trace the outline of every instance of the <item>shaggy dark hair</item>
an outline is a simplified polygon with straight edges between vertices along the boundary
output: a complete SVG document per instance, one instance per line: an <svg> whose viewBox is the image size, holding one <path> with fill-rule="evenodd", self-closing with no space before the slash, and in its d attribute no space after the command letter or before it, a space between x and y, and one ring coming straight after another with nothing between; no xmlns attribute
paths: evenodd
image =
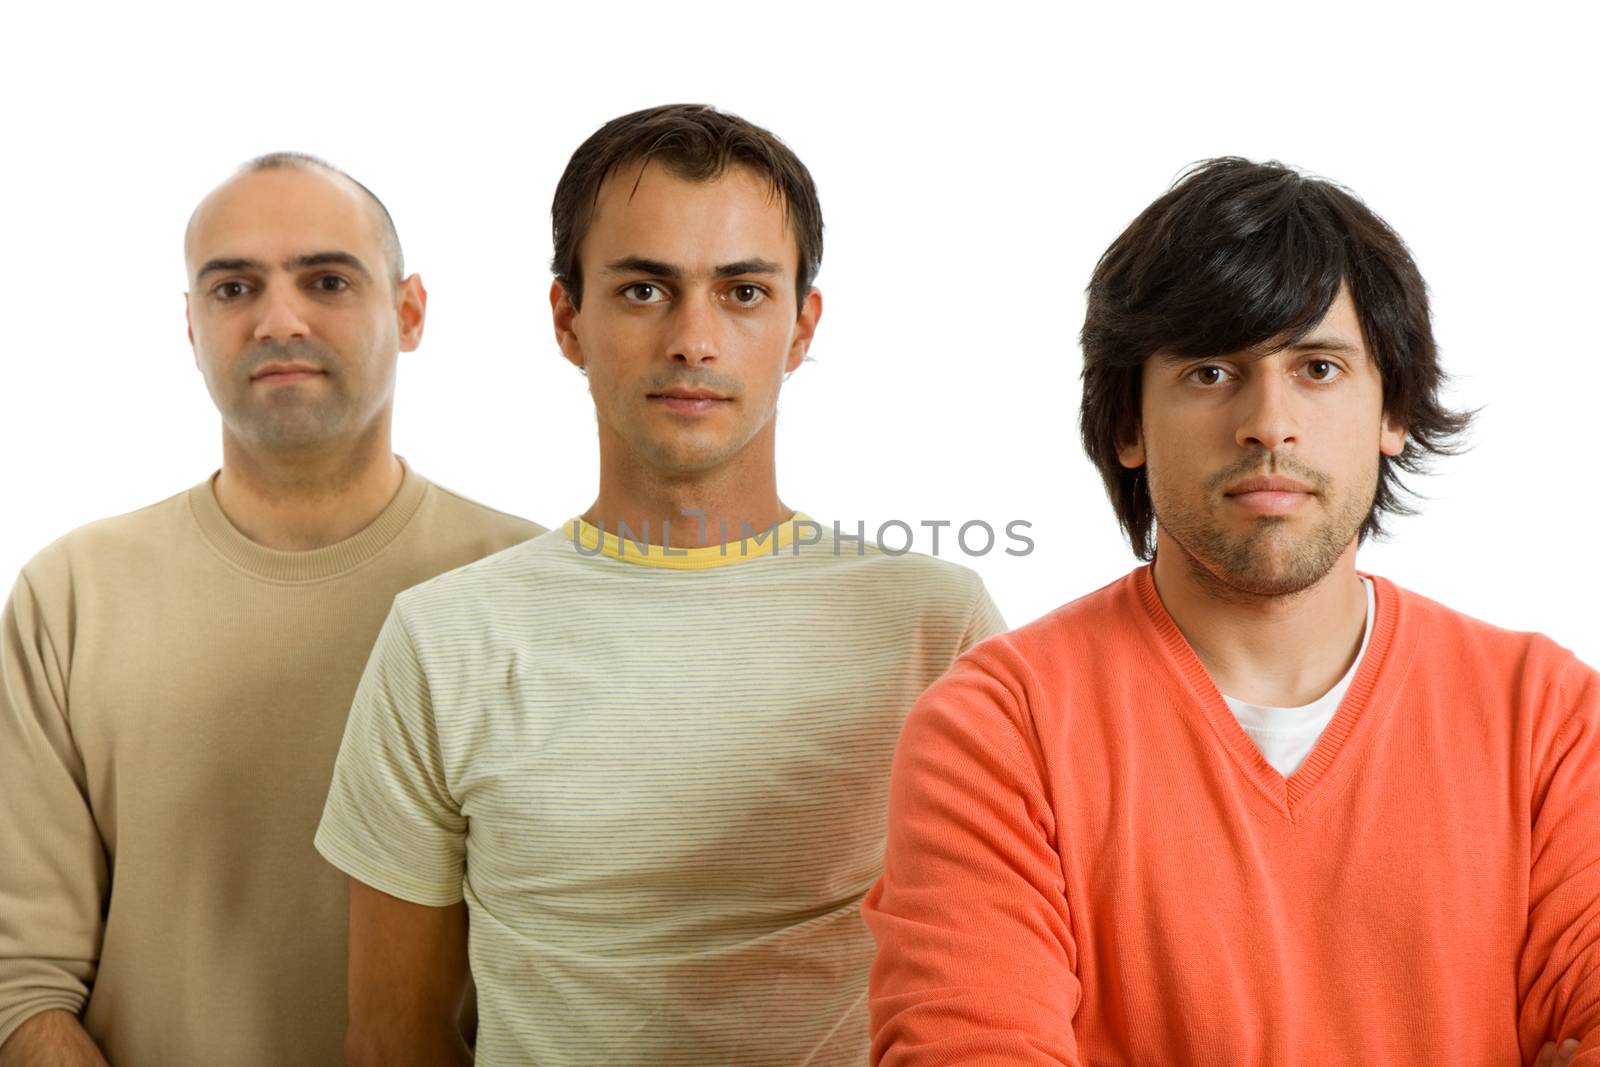
<svg viewBox="0 0 1600 1067"><path fill-rule="evenodd" d="M1292 344L1314 329L1345 284L1354 300L1366 343L1382 378L1384 414L1408 432L1403 451L1398 457L1380 456L1380 484L1358 538L1382 534L1385 514L1413 514L1400 473L1422 473L1430 457L1457 453L1473 413L1449 411L1438 395L1445 381L1432 332L1426 286L1407 247L1392 229L1347 189L1278 164L1225 156L1196 164L1130 224L1099 259L1087 291L1087 313L1080 336L1084 357L1080 428L1083 446L1101 474L1118 519L1139 559L1154 556L1154 516L1145 467L1123 468L1117 446L1135 441L1139 432L1143 362L1157 353L1177 358L1206 358Z"/></svg>
<svg viewBox="0 0 1600 1067"><path fill-rule="evenodd" d="M611 120L589 137L574 153L558 183L552 205L553 253L552 270L577 308L581 306L583 285L578 249L593 219L595 205L605 180L624 165L656 160L673 174L692 181L714 181L731 166L744 166L767 180L783 204L799 250L796 285L797 305L803 306L821 262L823 223L816 189L808 170L785 144L768 131L741 118L705 105L677 104L645 109Z"/></svg>

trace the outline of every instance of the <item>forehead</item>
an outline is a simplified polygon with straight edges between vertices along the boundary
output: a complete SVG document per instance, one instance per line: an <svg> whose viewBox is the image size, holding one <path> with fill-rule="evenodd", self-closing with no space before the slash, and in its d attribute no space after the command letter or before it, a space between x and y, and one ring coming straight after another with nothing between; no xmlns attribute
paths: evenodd
<svg viewBox="0 0 1600 1067"><path fill-rule="evenodd" d="M205 199L195 213L186 242L186 259L191 275L198 265L214 258L248 258L272 262L315 251L349 251L370 264L380 259L376 230L370 207L361 193L346 181L312 168L284 167L242 174L223 184Z"/></svg>
<svg viewBox="0 0 1600 1067"><path fill-rule="evenodd" d="M1246 362L1280 356L1286 357L1303 352L1319 352L1344 356L1359 371L1376 374L1378 369L1367 345L1357 306L1347 287L1342 284L1334 299L1317 323L1294 342L1281 336L1242 351L1221 353L1214 357L1191 356L1169 351L1159 351L1144 362L1145 375L1160 371L1161 367L1200 362L1207 358L1241 358Z"/></svg>
<svg viewBox="0 0 1600 1067"><path fill-rule="evenodd" d="M658 163L629 164L617 169L602 185L580 255L589 270L629 255L656 259L693 270L757 257L782 264L791 277L798 268L798 251L782 198L765 178L745 167L732 167L711 181L692 181L677 176Z"/></svg>
<svg viewBox="0 0 1600 1067"><path fill-rule="evenodd" d="M1342 345L1350 349L1350 355L1359 357L1367 362L1371 361L1357 307L1347 285L1341 284L1335 298L1319 322L1302 338L1296 343L1295 347L1312 346L1320 342ZM1275 346L1262 350L1267 351L1277 350Z"/></svg>

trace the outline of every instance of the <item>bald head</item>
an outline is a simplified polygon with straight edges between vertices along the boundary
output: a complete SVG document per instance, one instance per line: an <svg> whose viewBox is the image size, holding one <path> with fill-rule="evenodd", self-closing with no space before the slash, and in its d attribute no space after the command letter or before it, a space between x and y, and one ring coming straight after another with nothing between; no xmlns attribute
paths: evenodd
<svg viewBox="0 0 1600 1067"><path fill-rule="evenodd" d="M397 284L404 276L403 252L395 225L386 207L370 189L340 169L315 156L296 152L275 152L256 157L241 166L234 176L221 184L203 199L191 215L185 230L185 256L192 282L196 272L196 236L204 217L215 214L219 199L233 199L242 191L236 187L254 175L277 171L296 171L320 177L348 192L353 206L367 215L372 235L384 261L383 273L387 274L392 284Z"/></svg>

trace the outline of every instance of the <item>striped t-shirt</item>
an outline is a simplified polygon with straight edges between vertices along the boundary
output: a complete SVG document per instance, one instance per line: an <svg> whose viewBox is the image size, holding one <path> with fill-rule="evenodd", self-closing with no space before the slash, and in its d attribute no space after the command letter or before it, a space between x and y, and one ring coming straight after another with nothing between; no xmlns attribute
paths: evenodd
<svg viewBox="0 0 1600 1067"><path fill-rule="evenodd" d="M469 955L479 997L479 1064L862 1063L867 1055L866 980L874 947L857 908L881 870L889 767L903 717L917 697L962 651L1004 627L976 574L922 555L892 555L797 515L763 540L683 550L620 540L580 521L426 583L397 597L356 695L316 845L333 864L368 885L417 904L469 906Z"/></svg>

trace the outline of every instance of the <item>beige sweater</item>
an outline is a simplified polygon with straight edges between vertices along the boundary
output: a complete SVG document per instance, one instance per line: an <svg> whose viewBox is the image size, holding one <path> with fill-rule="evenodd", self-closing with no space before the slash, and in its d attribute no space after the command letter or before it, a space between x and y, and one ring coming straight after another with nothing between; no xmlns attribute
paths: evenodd
<svg viewBox="0 0 1600 1067"><path fill-rule="evenodd" d="M23 569L0 625L0 1042L41 1009L77 1011L114 1066L224 1065L232 1067L339 1064L345 1019L346 881L312 846L351 700L371 646L396 593L416 583L534 536L542 528L453 495L407 469L400 492L369 528L342 543L309 552L280 552L253 544L227 523L207 482L147 509L80 528L44 550Z"/></svg>

